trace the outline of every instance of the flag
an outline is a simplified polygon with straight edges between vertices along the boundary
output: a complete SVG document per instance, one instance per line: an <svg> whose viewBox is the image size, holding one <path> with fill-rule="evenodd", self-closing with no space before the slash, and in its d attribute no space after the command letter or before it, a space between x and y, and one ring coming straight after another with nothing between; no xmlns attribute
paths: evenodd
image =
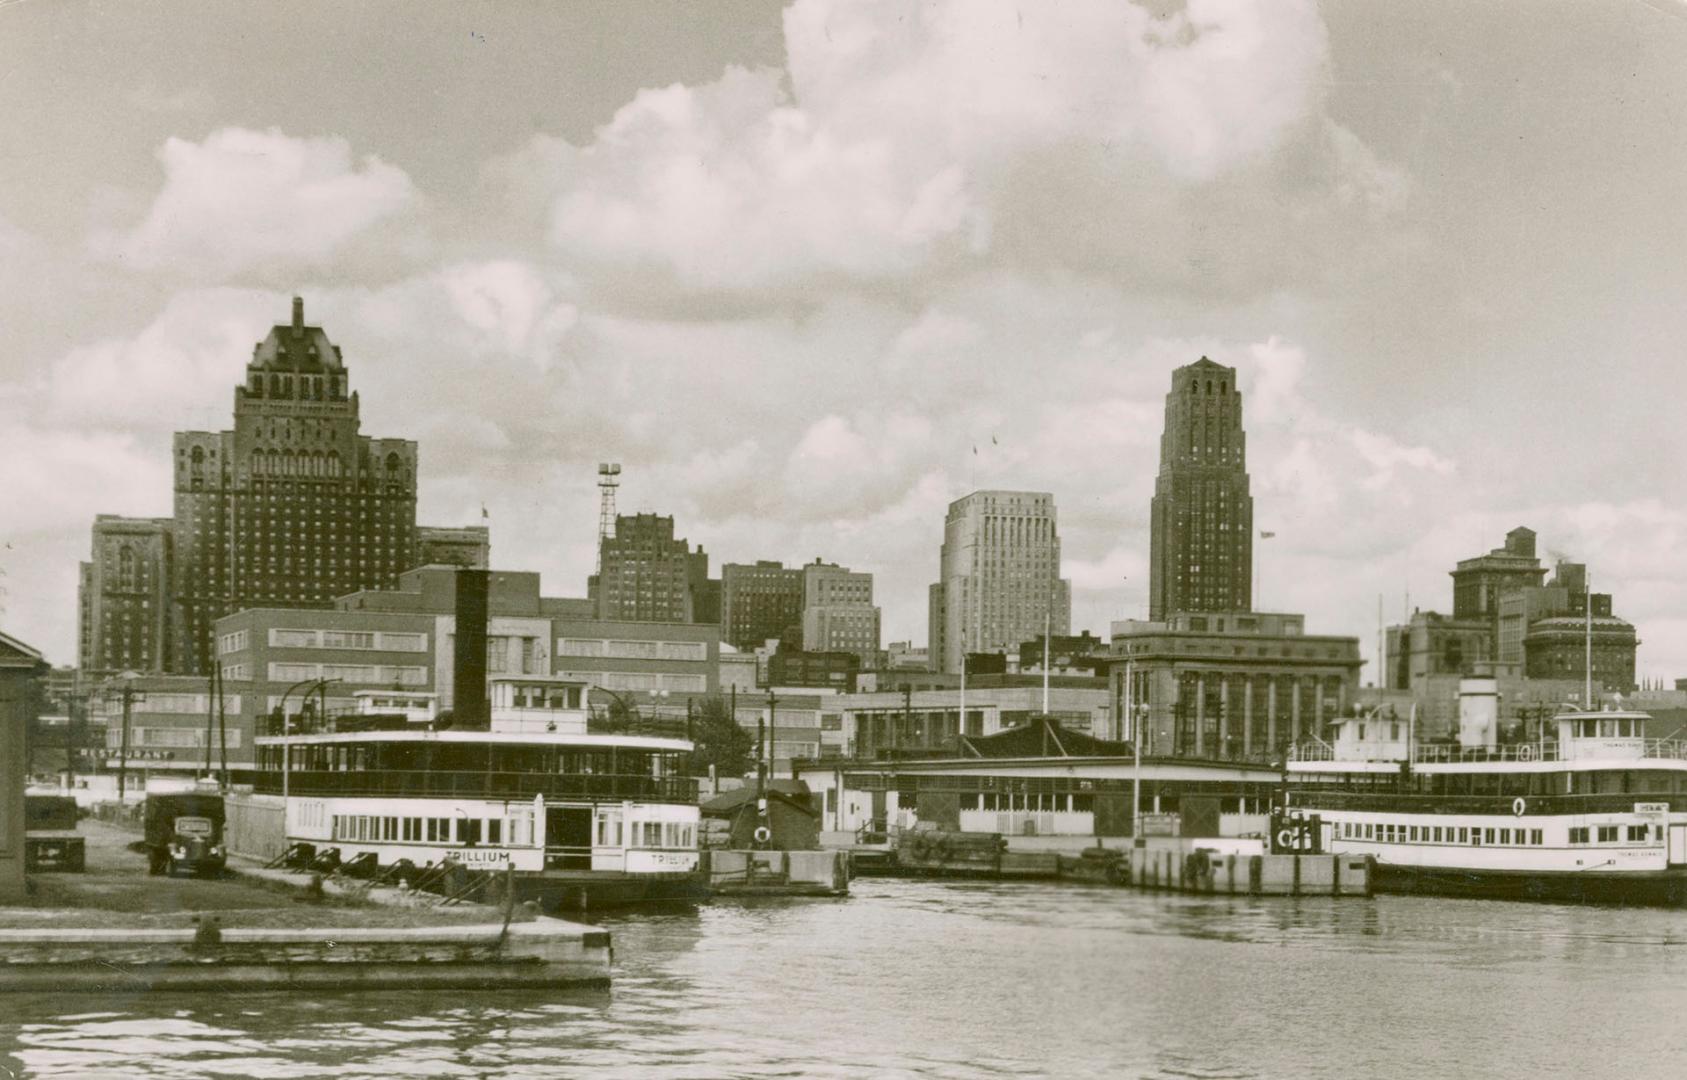
<svg viewBox="0 0 1687 1080"><path fill-rule="evenodd" d="M978 448L975 444L972 448L973 455L978 456Z"/></svg>
<svg viewBox="0 0 1687 1080"><path fill-rule="evenodd" d="M999 445L996 435L992 435L991 439L992 445Z"/></svg>
<svg viewBox="0 0 1687 1080"><path fill-rule="evenodd" d="M489 512L484 503L482 506L482 520L489 520Z"/></svg>
<svg viewBox="0 0 1687 1080"><path fill-rule="evenodd" d="M1267 539L1274 538L1276 534L1272 531L1264 531L1262 530L1260 534L1261 539Z"/></svg>

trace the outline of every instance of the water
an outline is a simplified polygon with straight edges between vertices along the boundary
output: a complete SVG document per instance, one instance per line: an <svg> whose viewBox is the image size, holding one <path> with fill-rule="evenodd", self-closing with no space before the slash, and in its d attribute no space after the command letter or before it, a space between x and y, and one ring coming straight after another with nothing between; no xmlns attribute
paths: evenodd
<svg viewBox="0 0 1687 1080"><path fill-rule="evenodd" d="M571 995L390 993L312 999L283 995L0 998L0 1076L27 1077L793 1077L1130 1076L1186 1078L1317 1077L1679 1077L1687 1075L1687 913L1388 897L1365 900L1204 899L1096 888L863 881L847 901L765 901L607 918L616 940L615 988Z"/></svg>

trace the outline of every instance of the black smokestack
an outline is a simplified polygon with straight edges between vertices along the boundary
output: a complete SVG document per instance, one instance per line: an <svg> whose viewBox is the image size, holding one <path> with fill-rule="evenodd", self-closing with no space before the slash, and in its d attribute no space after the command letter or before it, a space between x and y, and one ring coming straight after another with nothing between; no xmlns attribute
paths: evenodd
<svg viewBox="0 0 1687 1080"><path fill-rule="evenodd" d="M489 729L490 720L486 683L489 571L459 568L456 572L455 597L455 629L452 726L461 729Z"/></svg>

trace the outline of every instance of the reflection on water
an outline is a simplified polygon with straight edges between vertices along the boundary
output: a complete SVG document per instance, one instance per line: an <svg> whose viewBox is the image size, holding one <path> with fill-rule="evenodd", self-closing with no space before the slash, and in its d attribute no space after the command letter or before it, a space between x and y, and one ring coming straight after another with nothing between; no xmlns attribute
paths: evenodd
<svg viewBox="0 0 1687 1080"><path fill-rule="evenodd" d="M1129 1076L1201 1078L1407 1076L1687 1076L1687 917L1685 913L1388 897L1373 900L1193 898L1095 888L866 880L848 901L764 901L644 912L605 919L617 947L614 989L582 993L363 993L313 999L285 994L71 996L0 1001L0 1077L312 1077Z"/></svg>

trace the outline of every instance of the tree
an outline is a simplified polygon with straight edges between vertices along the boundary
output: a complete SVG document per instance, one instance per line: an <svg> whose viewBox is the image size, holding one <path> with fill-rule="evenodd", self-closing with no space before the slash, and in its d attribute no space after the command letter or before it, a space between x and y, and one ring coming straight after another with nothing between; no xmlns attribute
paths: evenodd
<svg viewBox="0 0 1687 1080"><path fill-rule="evenodd" d="M726 700L718 694L701 701L697 707L693 724L692 736L695 748L689 762L689 772L695 776L707 775L712 765L718 776L742 777L751 769L755 736L737 723Z"/></svg>

